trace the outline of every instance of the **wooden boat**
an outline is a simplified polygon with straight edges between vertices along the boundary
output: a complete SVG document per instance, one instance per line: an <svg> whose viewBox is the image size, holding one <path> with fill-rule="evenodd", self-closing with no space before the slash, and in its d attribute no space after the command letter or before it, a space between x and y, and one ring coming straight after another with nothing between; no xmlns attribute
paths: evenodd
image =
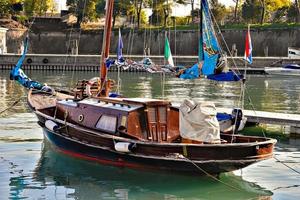
<svg viewBox="0 0 300 200"><path fill-rule="evenodd" d="M28 103L38 118L38 123L43 129L45 138L60 151L69 155L109 165L146 170L166 170L170 172L206 174L216 174L236 170L265 159L271 158L276 140L268 138L221 134L220 143L208 143L182 138L180 134L180 115L179 108L172 105L172 103L166 100L130 98L112 98L107 96L112 85L112 80L106 80L107 69L105 65L105 58L109 58L109 47L111 31L111 18L113 7L113 0L108 0L106 16L106 28L104 34L104 47L102 51L101 66L101 79L94 78L88 82L79 82L73 92L57 91L53 94L38 90L31 89L28 95Z"/></svg>
<svg viewBox="0 0 300 200"><path fill-rule="evenodd" d="M65 94L57 92L56 96L41 92L31 90L28 96L28 103L38 118L38 122L43 129L45 138L51 142L58 150L70 155L100 163L123 167L127 167L146 170L164 170L188 173L201 173L206 172L212 174L216 174L236 170L265 159L271 158L273 154L273 148L276 140L266 138L221 134L222 143L218 144L211 144L192 141L185 141L180 137L179 128L179 115L178 108L172 106L171 102L151 99L136 99L106 98L100 97L88 98L78 101L74 99L70 94ZM55 126L46 126L47 121L55 122ZM117 147L118 144L127 146L123 149ZM204 170L200 171L195 165Z"/></svg>

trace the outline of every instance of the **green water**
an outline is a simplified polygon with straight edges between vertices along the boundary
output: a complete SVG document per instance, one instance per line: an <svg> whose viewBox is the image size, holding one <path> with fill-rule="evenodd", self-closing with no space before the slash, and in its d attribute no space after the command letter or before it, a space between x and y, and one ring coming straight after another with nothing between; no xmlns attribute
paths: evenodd
<svg viewBox="0 0 300 200"><path fill-rule="evenodd" d="M220 180L232 186L231 188L208 177L182 176L172 174L137 171L101 165L69 157L57 152L47 143L43 140L42 129L36 124L37 119L26 106L26 98L23 98L20 103L0 116L0 200L5 199L177 199L296 199L300 198L300 175L273 159L261 162L238 171L221 175ZM192 98L198 101L207 100L213 100L218 106L231 107L239 105L240 89L239 84L217 84L213 82L202 80L181 81L175 78L166 77L163 85L161 75L154 75L134 73L123 73L120 78L122 83L121 92L124 96L135 97L166 98L178 103L187 98ZM248 79L247 88L248 94L251 98L253 106L259 110L293 113L300 113L299 103L300 82L299 78L252 76ZM80 72L71 73L33 71L28 74L31 78L47 83L52 86L68 88L75 83L77 79L88 79L96 75L92 73ZM19 98L26 97L26 90L8 79L8 71L0 71L0 111L8 107ZM276 145L275 153L277 158L300 172L300 140L290 139ZM252 108L247 96L245 103L247 108ZM118 74L114 73L108 76L116 80Z"/></svg>

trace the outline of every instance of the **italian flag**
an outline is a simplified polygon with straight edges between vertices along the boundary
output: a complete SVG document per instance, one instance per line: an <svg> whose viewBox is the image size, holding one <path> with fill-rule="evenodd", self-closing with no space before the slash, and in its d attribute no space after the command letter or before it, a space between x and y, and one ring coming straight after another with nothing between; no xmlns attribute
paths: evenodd
<svg viewBox="0 0 300 200"><path fill-rule="evenodd" d="M174 67L174 64L172 56L170 47L169 42L167 37L165 37L165 42L164 53L164 57L167 61L167 62L170 66Z"/></svg>

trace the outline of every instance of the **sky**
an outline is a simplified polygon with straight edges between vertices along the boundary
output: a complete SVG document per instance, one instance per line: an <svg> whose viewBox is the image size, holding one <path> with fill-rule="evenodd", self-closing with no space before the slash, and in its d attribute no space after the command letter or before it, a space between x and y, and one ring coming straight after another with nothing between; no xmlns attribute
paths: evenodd
<svg viewBox="0 0 300 200"><path fill-rule="evenodd" d="M219 0L219 2L226 5L227 6L231 6L235 5L234 1L232 0Z"/></svg>
<svg viewBox="0 0 300 200"><path fill-rule="evenodd" d="M66 0L55 0L58 6L58 10L65 10L66 8Z"/></svg>
<svg viewBox="0 0 300 200"><path fill-rule="evenodd" d="M186 16L190 14L191 6L192 5L186 5L184 6L181 5L177 6L173 9L172 16ZM227 7L230 6L236 5L235 4L233 0L219 0L219 3L221 3L227 6ZM199 2L200 2L199 0L195 0L195 8L199 7Z"/></svg>

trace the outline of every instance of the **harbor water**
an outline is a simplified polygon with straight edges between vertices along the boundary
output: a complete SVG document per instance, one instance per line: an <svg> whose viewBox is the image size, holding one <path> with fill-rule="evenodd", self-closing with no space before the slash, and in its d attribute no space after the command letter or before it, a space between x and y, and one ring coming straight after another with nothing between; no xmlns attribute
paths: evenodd
<svg viewBox="0 0 300 200"><path fill-rule="evenodd" d="M107 199L173 199L258 199L295 200L300 198L300 165L300 139L293 139L281 140L276 144L275 153L276 159L270 159L230 173L221 174L219 178L223 183L215 181L209 177L179 175L167 173L139 171L102 165L79 159L73 158L56 151L43 137L42 130L37 123L37 119L27 106L26 101L27 90L9 80L9 71L0 71L0 112L20 100L19 102L8 110L0 115L0 200L13 199ZM240 106L241 92L239 83L225 83L221 84L201 79L195 80L181 80L177 78L158 74L136 73L120 73L120 93L127 97L164 98L180 104L185 98L191 98L197 101L213 101L217 106L231 108ZM300 114L300 79L296 77L254 76L249 76L247 80L247 91L245 101L245 108L266 111ZM98 75L93 72L68 72L28 71L28 76L35 80L47 83L50 86L69 89L80 79L88 79ZM118 79L117 73L109 73L109 78ZM271 129L284 129L284 127L271 127Z"/></svg>

